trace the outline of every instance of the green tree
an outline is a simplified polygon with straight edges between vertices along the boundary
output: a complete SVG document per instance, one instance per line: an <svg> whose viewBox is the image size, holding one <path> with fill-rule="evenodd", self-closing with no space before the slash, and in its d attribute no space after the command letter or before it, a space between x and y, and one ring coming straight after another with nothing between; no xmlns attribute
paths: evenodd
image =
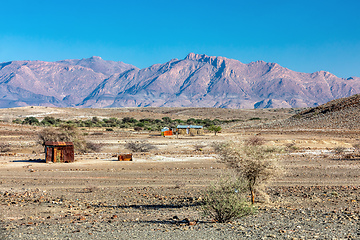
<svg viewBox="0 0 360 240"><path fill-rule="evenodd" d="M56 123L56 119L54 117L46 116L41 122L41 124L46 125L55 125Z"/></svg>
<svg viewBox="0 0 360 240"><path fill-rule="evenodd" d="M26 117L22 123L23 124L35 125L39 125L39 120L37 118L33 117Z"/></svg>
<svg viewBox="0 0 360 240"><path fill-rule="evenodd" d="M221 126L213 125L212 125L208 127L208 130L214 132L215 135L222 130Z"/></svg>
<svg viewBox="0 0 360 240"><path fill-rule="evenodd" d="M171 118L169 117L163 117L162 119L165 124L168 124L172 122Z"/></svg>
<svg viewBox="0 0 360 240"><path fill-rule="evenodd" d="M126 117L122 119L122 122L125 123L135 123L138 121L132 117L130 118L131 117Z"/></svg>

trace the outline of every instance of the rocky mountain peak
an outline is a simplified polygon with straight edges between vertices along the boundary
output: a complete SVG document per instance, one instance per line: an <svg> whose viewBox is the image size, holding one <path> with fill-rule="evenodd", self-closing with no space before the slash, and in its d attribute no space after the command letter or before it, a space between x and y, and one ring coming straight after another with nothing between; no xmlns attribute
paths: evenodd
<svg viewBox="0 0 360 240"><path fill-rule="evenodd" d="M95 60L102 60L102 58L98 56L93 56L88 59Z"/></svg>
<svg viewBox="0 0 360 240"><path fill-rule="evenodd" d="M222 66L222 64L224 64L226 60L226 58L222 57L213 56L209 56L205 54L201 54L189 53L185 59L186 60L190 60L194 61L203 62L213 65L213 66L218 68Z"/></svg>

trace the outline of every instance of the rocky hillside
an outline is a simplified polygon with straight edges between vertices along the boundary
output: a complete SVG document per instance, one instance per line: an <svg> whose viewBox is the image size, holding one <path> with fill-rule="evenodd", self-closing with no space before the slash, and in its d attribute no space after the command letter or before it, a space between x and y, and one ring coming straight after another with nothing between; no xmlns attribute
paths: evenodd
<svg viewBox="0 0 360 240"><path fill-rule="evenodd" d="M320 105L334 99L350 96L360 92L360 78L352 77L345 79L337 77L329 72L301 73L292 71L277 64L260 61L245 64L232 59L190 53L186 58L180 60L175 59L163 64L156 64L144 69L139 69L131 65L120 62L105 61L98 57L78 60L66 60L55 62L29 61L17 61L0 64L0 107L11 107L31 105L55 106L62 107L70 106L85 107L209 107L232 108L272 108L311 107Z"/></svg>
<svg viewBox="0 0 360 240"><path fill-rule="evenodd" d="M345 98L337 99L324 104L317 107L306 109L299 113L284 121L278 122L274 124L271 124L271 127L293 128L312 129L335 129L360 130L360 94L358 94Z"/></svg>

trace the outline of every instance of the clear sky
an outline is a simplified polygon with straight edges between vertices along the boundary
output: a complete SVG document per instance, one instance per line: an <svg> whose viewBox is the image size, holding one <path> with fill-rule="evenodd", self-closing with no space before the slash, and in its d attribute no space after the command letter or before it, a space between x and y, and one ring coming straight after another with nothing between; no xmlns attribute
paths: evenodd
<svg viewBox="0 0 360 240"><path fill-rule="evenodd" d="M292 70L302 72L328 71L340 77L360 76L360 1L356 0L288 0L280 1L272 0L246 1L178 0L168 1L146 0L141 1L133 0L124 1L96 0L31 0L19 0L15 1L0 1L0 62L16 60L34 60L53 61L67 59L78 59L99 56L106 60L121 61L142 68L158 63L163 63L175 58L181 59L191 52L235 59L245 63L260 60L277 63Z"/></svg>

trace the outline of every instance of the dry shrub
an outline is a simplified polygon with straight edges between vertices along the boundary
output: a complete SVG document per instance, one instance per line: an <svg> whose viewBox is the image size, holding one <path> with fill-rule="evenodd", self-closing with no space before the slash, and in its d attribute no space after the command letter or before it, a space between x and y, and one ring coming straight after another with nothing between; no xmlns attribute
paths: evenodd
<svg viewBox="0 0 360 240"><path fill-rule="evenodd" d="M45 128L38 134L39 140L40 141L38 141L40 145L45 146L45 142L49 141L58 142L60 141L65 142L73 142L75 151L83 153L91 151L93 151L94 150L90 148L93 147L91 143L87 143L80 132L78 130L75 126L71 125L64 125L59 128Z"/></svg>
<svg viewBox="0 0 360 240"><path fill-rule="evenodd" d="M234 219L246 216L253 213L254 209L246 200L247 192L246 194L247 185L247 181L241 178L223 178L218 182L209 186L206 190L203 198L203 202L202 207L204 214L211 217L218 222L223 223L230 221Z"/></svg>
<svg viewBox="0 0 360 240"><path fill-rule="evenodd" d="M199 144L195 144L194 147L195 151L201 151L207 146L205 145Z"/></svg>
<svg viewBox="0 0 360 240"><path fill-rule="evenodd" d="M294 142L290 143L285 144L285 147L288 152L293 152L298 150L299 149Z"/></svg>
<svg viewBox="0 0 360 240"><path fill-rule="evenodd" d="M173 188L178 189L185 187L186 185L185 181L183 181L177 180L179 181L175 181L175 187Z"/></svg>
<svg viewBox="0 0 360 240"><path fill-rule="evenodd" d="M353 147L355 151L359 152L360 150L360 143L355 143L354 145L353 143Z"/></svg>
<svg viewBox="0 0 360 240"><path fill-rule="evenodd" d="M280 171L277 162L278 154L277 154L280 150L278 149L255 145L240 145L238 146L231 142L224 144L218 144L215 150L219 157L220 161L228 165L228 166L236 171L239 177L245 179L248 183L248 190L250 191L252 203L254 204L255 198L255 193L264 193L262 189L265 183L270 180L277 175Z"/></svg>
<svg viewBox="0 0 360 240"><path fill-rule="evenodd" d="M153 149L156 149L156 146L146 141L142 140L140 141L130 141L125 144L125 148L132 151L133 152L148 152Z"/></svg>
<svg viewBox="0 0 360 240"><path fill-rule="evenodd" d="M334 153L337 154L343 154L345 152L346 148L341 146L337 146L339 147L335 147L333 150Z"/></svg>
<svg viewBox="0 0 360 240"><path fill-rule="evenodd" d="M50 141L56 142L61 141L66 142L71 141L71 139L69 135L59 129L53 128L44 128L43 130L39 132L38 136L39 138L38 143L43 146L45 146L45 142Z"/></svg>
<svg viewBox="0 0 360 240"><path fill-rule="evenodd" d="M249 138L245 140L245 145L252 146L259 146L264 145L265 141L265 139L257 135L250 137Z"/></svg>
<svg viewBox="0 0 360 240"><path fill-rule="evenodd" d="M11 147L10 144L4 143L0 143L0 152L10 152L11 151Z"/></svg>
<svg viewBox="0 0 360 240"><path fill-rule="evenodd" d="M101 152L102 148L103 148L103 144L97 143L87 142L86 145L87 150L93 152Z"/></svg>
<svg viewBox="0 0 360 240"><path fill-rule="evenodd" d="M134 131L142 131L144 129L142 127L136 126L135 128L134 126Z"/></svg>

